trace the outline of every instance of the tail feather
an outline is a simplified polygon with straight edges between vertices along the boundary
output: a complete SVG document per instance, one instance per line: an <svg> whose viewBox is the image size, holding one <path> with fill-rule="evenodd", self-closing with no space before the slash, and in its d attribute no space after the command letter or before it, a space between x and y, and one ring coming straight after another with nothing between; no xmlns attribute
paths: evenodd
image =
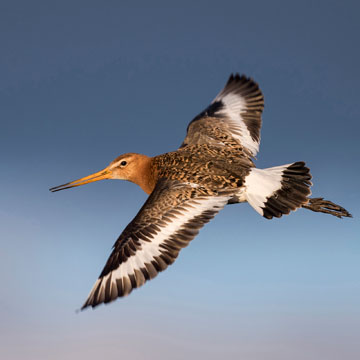
<svg viewBox="0 0 360 360"><path fill-rule="evenodd" d="M271 219L274 217L280 217L285 214L287 214L308 203L308 197L311 193L310 188L311 184L311 175L304 162L294 162L296 163L265 169L260 169L252 168L249 174L245 179L245 198L256 211L267 219Z"/></svg>

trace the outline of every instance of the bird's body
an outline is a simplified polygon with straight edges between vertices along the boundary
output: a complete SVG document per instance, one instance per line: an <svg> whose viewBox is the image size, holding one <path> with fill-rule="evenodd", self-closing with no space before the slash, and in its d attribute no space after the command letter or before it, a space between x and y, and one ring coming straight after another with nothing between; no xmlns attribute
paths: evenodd
<svg viewBox="0 0 360 360"><path fill-rule="evenodd" d="M243 184L244 179L254 165L250 158L244 157L244 153L239 149L234 149L209 145L205 144L199 145L192 145L185 147L173 152L154 157L152 162L156 173L158 174L158 178L166 178L196 184L208 190L209 194L217 191L226 190L232 190L240 188Z"/></svg>
<svg viewBox="0 0 360 360"><path fill-rule="evenodd" d="M197 234L200 228L211 219L226 205L247 201L258 213L267 218L279 217L301 207L338 216L351 216L345 209L321 198L310 199L311 174L303 161L266 169L257 169L253 161L259 147L260 139L261 117L264 104L263 96L257 84L244 76L232 75L224 88L205 111L201 113L189 124L186 137L180 148L175 151L152 157L134 153L122 154L101 171L87 177L50 189L56 191L103 179L120 179L134 182L150 195L140 211L120 235L106 264L83 307L94 306L112 301L118 297L125 296L174 262L181 248L185 247Z"/></svg>

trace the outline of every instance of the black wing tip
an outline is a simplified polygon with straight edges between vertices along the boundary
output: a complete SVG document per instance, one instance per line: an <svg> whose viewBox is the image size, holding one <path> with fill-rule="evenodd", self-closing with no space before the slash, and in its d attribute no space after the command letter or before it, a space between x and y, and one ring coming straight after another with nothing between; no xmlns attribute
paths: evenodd
<svg viewBox="0 0 360 360"><path fill-rule="evenodd" d="M80 309L76 311L77 313L82 312L85 310L89 309L87 308L92 308L93 310L98 306L102 304L103 303L93 303L95 304L88 303L86 302Z"/></svg>
<svg viewBox="0 0 360 360"><path fill-rule="evenodd" d="M125 295L118 296L115 298L106 298L103 300L96 301L93 299L88 298L86 301L78 311L77 309L77 312L81 312L88 309L88 308L92 308L92 310L96 310L94 309L102 304L107 305L113 302L119 298L122 297L124 297L129 294L127 294Z"/></svg>
<svg viewBox="0 0 360 360"><path fill-rule="evenodd" d="M221 93L224 96L228 94L233 92L238 94L242 96L249 102L249 106L251 106L252 110L258 110L262 111L264 107L264 97L262 92L257 82L253 80L254 79L243 74L236 73L234 74L232 73L229 78L224 88ZM256 106L256 109L253 107Z"/></svg>
<svg viewBox="0 0 360 360"><path fill-rule="evenodd" d="M120 298L126 297L135 289L140 287L145 284L148 280L152 279L158 275L158 273L166 269L168 265L165 261L160 262L160 258L156 258L150 263L145 263L145 268L136 269L135 272L136 276L133 274L128 275L116 280L116 284L112 292L111 281L109 277L106 281L106 276L112 272L105 268L104 267L103 273L107 275L102 275L98 279L99 283L95 284L86 301L80 309L81 312L89 307L94 308L102 304L106 305ZM102 287L103 280L106 282L104 287Z"/></svg>
<svg viewBox="0 0 360 360"><path fill-rule="evenodd" d="M250 82L255 84L258 85L253 79L254 78L248 77L248 76L244 74L240 74L236 72L237 73L231 73L228 80L226 85L228 85L232 83L236 83L241 82L241 83Z"/></svg>

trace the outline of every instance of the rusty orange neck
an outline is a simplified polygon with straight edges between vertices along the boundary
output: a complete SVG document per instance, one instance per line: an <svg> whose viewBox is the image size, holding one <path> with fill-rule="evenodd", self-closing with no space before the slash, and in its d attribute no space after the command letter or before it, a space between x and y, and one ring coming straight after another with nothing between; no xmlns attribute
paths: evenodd
<svg viewBox="0 0 360 360"><path fill-rule="evenodd" d="M152 158L141 154L137 154L136 165L136 172L134 172L130 175L128 180L138 185L148 194L152 192L156 184L157 179L156 178L156 174L153 168L152 163Z"/></svg>

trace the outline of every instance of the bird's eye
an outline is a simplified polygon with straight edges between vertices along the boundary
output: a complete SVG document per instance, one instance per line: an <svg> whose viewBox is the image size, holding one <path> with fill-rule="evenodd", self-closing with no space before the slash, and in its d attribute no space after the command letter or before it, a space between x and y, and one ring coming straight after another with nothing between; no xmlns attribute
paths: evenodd
<svg viewBox="0 0 360 360"><path fill-rule="evenodd" d="M122 166L126 166L127 165L127 161L121 161L120 165Z"/></svg>

